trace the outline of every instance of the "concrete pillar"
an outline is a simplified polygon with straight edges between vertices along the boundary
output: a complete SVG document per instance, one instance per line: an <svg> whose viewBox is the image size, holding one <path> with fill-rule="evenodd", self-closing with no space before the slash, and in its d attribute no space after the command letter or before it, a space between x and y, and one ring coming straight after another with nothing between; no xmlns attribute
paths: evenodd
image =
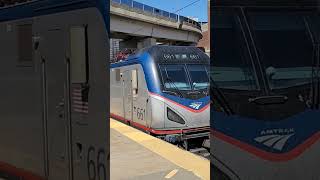
<svg viewBox="0 0 320 180"><path fill-rule="evenodd" d="M141 49L149 46L156 45L157 42L155 38L147 38L145 39L144 39L141 41L137 43L138 50L139 49Z"/></svg>

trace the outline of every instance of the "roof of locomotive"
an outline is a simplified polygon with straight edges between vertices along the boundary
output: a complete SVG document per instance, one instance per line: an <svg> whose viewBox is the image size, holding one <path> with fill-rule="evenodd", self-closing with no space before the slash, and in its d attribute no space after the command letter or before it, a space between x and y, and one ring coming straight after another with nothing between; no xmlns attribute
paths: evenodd
<svg viewBox="0 0 320 180"><path fill-rule="evenodd" d="M151 46L140 50L134 54L129 56L129 57L122 61L114 63L111 64L111 68L119 67L129 65L136 64L153 61L153 62L164 63L187 63L185 62L192 63L209 63L209 57L203 52L198 48L193 46L174 46L154 45L156 46Z"/></svg>

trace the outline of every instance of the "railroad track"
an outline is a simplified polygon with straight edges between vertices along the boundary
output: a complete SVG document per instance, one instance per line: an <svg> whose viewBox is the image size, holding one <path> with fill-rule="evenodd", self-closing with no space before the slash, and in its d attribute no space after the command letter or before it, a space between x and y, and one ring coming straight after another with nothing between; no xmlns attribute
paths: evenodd
<svg viewBox="0 0 320 180"><path fill-rule="evenodd" d="M190 152L196 155L200 156L209 160L210 160L210 149L209 149L202 147L197 146L191 147L190 146L188 150L184 147L186 146L180 145L176 145L180 148Z"/></svg>
<svg viewBox="0 0 320 180"><path fill-rule="evenodd" d="M190 152L197 155L205 158L209 160L210 158L210 153L206 148L202 148L202 147L200 148L190 149L189 152Z"/></svg>
<svg viewBox="0 0 320 180"><path fill-rule="evenodd" d="M172 142L168 141L168 139L166 139L163 137L157 137L161 139L162 139L162 140L177 146L180 148L185 150L202 157L208 159L209 161L210 157L210 150L206 148L201 146L202 143L193 143L193 145L186 145L190 143L185 144L185 143L180 144L176 144ZM208 144L206 144L206 147L210 147L210 145ZM202 141L203 141L203 139L199 140ZM186 148L187 147L189 148Z"/></svg>

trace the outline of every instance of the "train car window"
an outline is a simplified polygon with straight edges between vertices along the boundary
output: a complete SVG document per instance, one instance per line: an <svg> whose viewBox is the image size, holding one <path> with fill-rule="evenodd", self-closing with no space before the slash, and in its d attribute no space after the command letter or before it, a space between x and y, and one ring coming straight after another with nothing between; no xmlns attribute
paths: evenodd
<svg viewBox="0 0 320 180"><path fill-rule="evenodd" d="M301 84L311 83L312 71L312 65L315 55L315 41L310 32L312 25L307 14L302 13L281 11L282 12L248 12L251 27L255 38L259 54L266 73L270 88L273 89L285 88L303 85Z"/></svg>
<svg viewBox="0 0 320 180"><path fill-rule="evenodd" d="M33 58L33 52L32 33L32 24L22 24L24 25L19 25L17 26L18 40L18 62L21 63L28 63L32 62Z"/></svg>
<svg viewBox="0 0 320 180"><path fill-rule="evenodd" d="M163 81L163 86L165 89L169 89L171 91L190 90L191 90L191 87L190 82L187 75L186 69L184 65L171 65L168 64L164 65L160 65L161 72Z"/></svg>
<svg viewBox="0 0 320 180"><path fill-rule="evenodd" d="M194 90L200 90L207 89L209 85L209 80L207 71L205 66L203 65L187 65L189 72L191 80L192 88Z"/></svg>
<svg viewBox="0 0 320 180"><path fill-rule="evenodd" d="M117 82L121 80L121 74L120 69L116 69L115 72L115 77Z"/></svg>
<svg viewBox="0 0 320 180"><path fill-rule="evenodd" d="M211 63L211 70L210 75L215 82L219 87L224 89L241 90L259 90L259 85L253 67L252 60L249 54L248 46L244 37L242 27L240 23L240 17L234 12L214 11L212 30L213 30L213 59Z"/></svg>
<svg viewBox="0 0 320 180"><path fill-rule="evenodd" d="M88 68L87 43L87 38L86 27L82 26L78 26L80 27L71 27L70 30L70 38L71 56L71 60L70 58L71 64L71 79L72 83L87 83L88 80L87 75Z"/></svg>
<svg viewBox="0 0 320 180"><path fill-rule="evenodd" d="M320 16L317 12L317 14L312 14L314 15L309 16L309 22L311 27L310 27L312 35L314 38L315 42L319 44L320 42L320 24L319 20Z"/></svg>
<svg viewBox="0 0 320 180"><path fill-rule="evenodd" d="M135 69L136 70L132 70L132 87L133 95L138 95L138 71Z"/></svg>

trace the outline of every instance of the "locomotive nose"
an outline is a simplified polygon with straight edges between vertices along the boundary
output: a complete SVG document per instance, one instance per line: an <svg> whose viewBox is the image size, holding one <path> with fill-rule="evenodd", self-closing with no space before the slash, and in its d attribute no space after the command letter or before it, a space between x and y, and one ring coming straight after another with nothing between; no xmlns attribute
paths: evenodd
<svg viewBox="0 0 320 180"><path fill-rule="evenodd" d="M166 128L180 128L184 129L193 128L205 127L209 127L210 121L210 110L209 106L208 106L197 111L196 110L192 110L189 108L185 108L178 106L170 106L167 104L165 111L166 120L165 123Z"/></svg>
<svg viewBox="0 0 320 180"><path fill-rule="evenodd" d="M188 126L191 127L200 127L209 126L210 122L210 117L209 108L205 109L204 111L200 112L193 112L191 116L189 117L188 122Z"/></svg>

